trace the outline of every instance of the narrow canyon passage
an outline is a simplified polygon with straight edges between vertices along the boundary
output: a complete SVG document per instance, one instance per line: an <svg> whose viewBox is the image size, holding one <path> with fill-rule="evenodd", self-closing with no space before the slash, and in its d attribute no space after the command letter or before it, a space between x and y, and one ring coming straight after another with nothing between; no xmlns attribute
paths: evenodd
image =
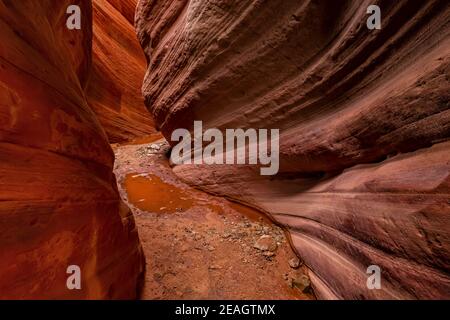
<svg viewBox="0 0 450 320"><path fill-rule="evenodd" d="M0 0L0 299L446 299L450 297L450 11L447 0L412 1L363 0L323 1L271 0L36 0L22 1ZM195 139L184 156L190 160L200 154L201 161L168 161L169 141L173 151L180 145L171 135L182 130ZM261 144L273 148L274 175L264 175L260 170L266 163L249 162ZM258 134L239 161L238 146L223 137L229 131L240 131L245 145L247 132ZM381 8L381 29L367 28L367 10L371 5ZM79 270L78 286L68 286L68 270ZM213 159L207 131L218 141ZM270 140L259 133L277 131L277 139ZM68 22L79 14L79 26L71 28ZM201 139L194 133L199 122Z"/></svg>
<svg viewBox="0 0 450 320"><path fill-rule="evenodd" d="M166 154L169 147L164 139L153 141L144 138L135 140L133 144L112 145L116 155L114 171L122 198L133 211L146 262L146 269L144 285L141 295L141 299L314 299L306 269L292 251L285 233L260 212L192 188L179 180L169 166Z"/></svg>

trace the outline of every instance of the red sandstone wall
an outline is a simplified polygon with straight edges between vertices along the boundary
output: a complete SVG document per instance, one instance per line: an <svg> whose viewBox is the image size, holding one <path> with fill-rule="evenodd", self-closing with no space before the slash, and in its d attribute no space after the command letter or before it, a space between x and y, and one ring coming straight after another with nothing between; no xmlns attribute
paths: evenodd
<svg viewBox="0 0 450 320"><path fill-rule="evenodd" d="M1 0L0 5L0 32L1 36L0 55L0 299L48 298L75 299L135 298L138 278L143 268L143 257L132 215L120 200L112 170L114 157L104 132L87 102L84 90L90 73L92 30L91 4L88 0L14 1ZM82 7L82 30L69 31L66 27L66 7L72 3ZM77 265L81 267L82 290L68 290L66 286L68 265Z"/></svg>
<svg viewBox="0 0 450 320"><path fill-rule="evenodd" d="M143 85L146 102L167 139L175 128L192 128L193 120L202 120L205 128L280 128L281 170L277 177L263 178L255 169L233 166L184 165L173 168L179 176L192 184L266 210L289 229L295 247L310 269L316 294L321 298L449 298L450 288L450 143L449 75L450 71L450 8L445 0L419 1L310 1L276 0L267 1L219 0L154 0L139 2L136 22L139 39L149 59L148 72ZM382 30L369 31L366 26L366 9L371 4L378 4L382 10ZM366 268L374 263L382 268L382 290L368 290Z"/></svg>
<svg viewBox="0 0 450 320"><path fill-rule="evenodd" d="M89 104L96 114L102 126L106 132L110 142L121 142L155 132L152 117L145 107L141 91L141 87L146 68L146 60L138 41L134 29L133 22L136 0L117 1L107 0L93 0L93 63L91 79L87 92Z"/></svg>

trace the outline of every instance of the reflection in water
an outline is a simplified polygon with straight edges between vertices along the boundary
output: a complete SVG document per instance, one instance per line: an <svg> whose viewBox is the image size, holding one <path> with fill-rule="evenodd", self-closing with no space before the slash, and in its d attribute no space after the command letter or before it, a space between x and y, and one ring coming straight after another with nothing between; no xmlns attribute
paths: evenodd
<svg viewBox="0 0 450 320"><path fill-rule="evenodd" d="M220 205L207 201L203 198L199 197L195 192L191 192L164 181L158 176L151 174L141 174L131 173L126 175L123 185L128 197L128 201L137 208L144 211L158 213L171 213L185 211L195 206L207 209L222 215L224 211ZM227 201L228 208L238 212L252 221L256 221L261 220L270 225L271 223L270 219L259 211L238 203Z"/></svg>
<svg viewBox="0 0 450 320"><path fill-rule="evenodd" d="M261 220L268 224L272 224L272 222L269 217L268 217L263 213L255 209L239 203L231 202L230 200L229 205L229 206L249 219L249 220L254 221L259 221Z"/></svg>
<svg viewBox="0 0 450 320"><path fill-rule="evenodd" d="M129 202L139 209L150 212L161 213L172 213L178 211L184 211L195 205L193 197L190 193L171 184L169 184L161 180L158 176L150 174L129 174L125 177L124 186L127 193Z"/></svg>

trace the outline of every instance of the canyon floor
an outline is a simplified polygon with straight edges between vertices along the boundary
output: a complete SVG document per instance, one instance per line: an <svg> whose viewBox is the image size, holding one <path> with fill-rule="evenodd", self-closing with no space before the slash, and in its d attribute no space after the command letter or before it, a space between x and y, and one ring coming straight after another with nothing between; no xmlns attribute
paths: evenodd
<svg viewBox="0 0 450 320"><path fill-rule="evenodd" d="M141 299L314 299L314 295L308 285L307 270L301 264L292 250L285 232L264 215L257 211L249 208L189 187L177 178L170 168L166 154L169 148L168 144L156 135L130 144L113 146L116 155L115 172L122 198L130 207L134 214L146 260L146 271Z"/></svg>

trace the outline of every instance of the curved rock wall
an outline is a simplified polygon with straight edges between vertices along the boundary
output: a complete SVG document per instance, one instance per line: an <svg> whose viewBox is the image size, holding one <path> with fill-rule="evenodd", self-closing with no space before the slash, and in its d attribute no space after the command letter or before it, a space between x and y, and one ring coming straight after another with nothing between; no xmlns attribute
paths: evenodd
<svg viewBox="0 0 450 320"><path fill-rule="evenodd" d="M143 257L132 215L120 200L112 169L114 156L105 134L86 100L84 89L88 81L91 63L92 21L90 0L20 1L0 0L0 32L1 36L0 55L0 299L69 299L136 298L138 278L143 268ZM66 25L66 9L72 3L82 8L82 30L67 30ZM81 290L69 290L65 284L69 276L66 272L69 265L78 265L81 270Z"/></svg>
<svg viewBox="0 0 450 320"><path fill-rule="evenodd" d="M179 176L192 184L265 210L289 229L294 246L311 270L311 277L318 298L339 298L450 298L450 292L450 131L449 83L450 63L450 8L445 0L417 1L325 1L182 0L178 1L152 0L138 3L136 19L138 36L150 63L143 87L146 103L166 138L177 128L192 128L194 120L202 120L204 128L280 128L280 173L274 177L261 177L257 169L244 166L181 165L173 168ZM367 6L378 4L382 11L382 29L370 31L366 26ZM368 290L366 268L376 264L382 269L382 289Z"/></svg>
<svg viewBox="0 0 450 320"><path fill-rule="evenodd" d="M89 104L96 114L102 126L105 130L111 143L122 142L141 136L150 134L155 132L152 117L145 107L141 92L141 87L146 68L146 60L138 41L133 25L133 19L137 0L114 1L110 0L93 0L93 63L91 79L87 92Z"/></svg>

